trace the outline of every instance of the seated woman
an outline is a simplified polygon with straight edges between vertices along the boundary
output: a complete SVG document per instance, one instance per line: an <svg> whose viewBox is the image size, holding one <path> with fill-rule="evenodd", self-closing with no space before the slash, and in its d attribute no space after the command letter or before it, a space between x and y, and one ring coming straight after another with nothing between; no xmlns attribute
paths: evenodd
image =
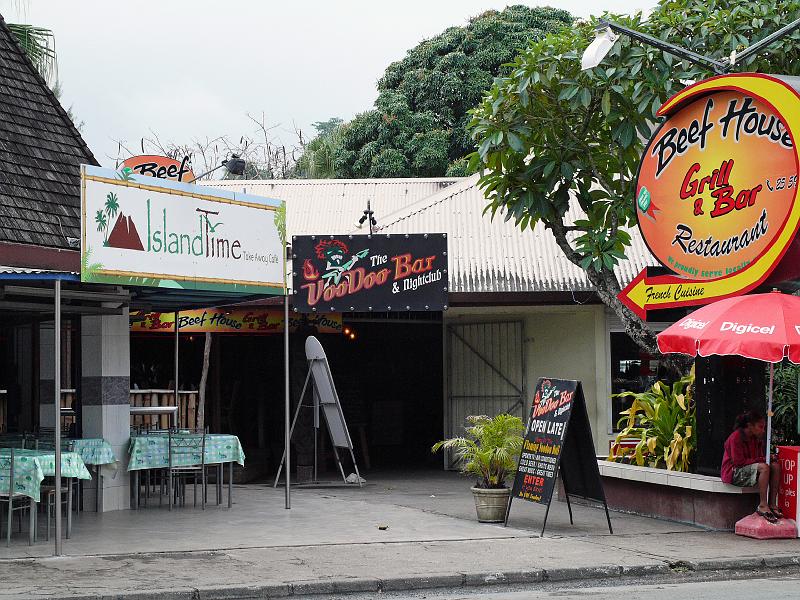
<svg viewBox="0 0 800 600"><path fill-rule="evenodd" d="M765 449L763 437L765 430L765 417L760 412L753 410L740 415L736 421L736 428L724 443L724 452L721 470L721 478L723 482L742 487L751 487L758 486L760 498L756 513L772 523L783 517L783 513L777 506L777 501L780 473L780 467L775 459L769 465L765 463Z"/></svg>

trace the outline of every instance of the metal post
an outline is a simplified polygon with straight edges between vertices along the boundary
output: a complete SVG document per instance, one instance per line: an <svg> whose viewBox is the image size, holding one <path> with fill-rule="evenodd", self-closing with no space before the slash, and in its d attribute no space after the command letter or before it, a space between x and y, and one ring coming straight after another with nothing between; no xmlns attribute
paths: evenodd
<svg viewBox="0 0 800 600"><path fill-rule="evenodd" d="M289 373L289 301L288 290L285 290L284 303L284 375L285 379L284 383L285 401L285 490L285 508L290 510L291 506L290 479L291 464L290 457L290 396Z"/></svg>
<svg viewBox="0 0 800 600"><path fill-rule="evenodd" d="M770 465L771 455L771 437L772 411L773 389L774 363L770 363L770 369L769 390L767 414L767 427L766 450L766 463Z"/></svg>
<svg viewBox="0 0 800 600"><path fill-rule="evenodd" d="M61 484L61 418L60 401L61 385L60 381L61 371L61 279L55 279L54 306L54 360L55 422L54 432L55 470L54 474L55 482L55 556L62 556Z"/></svg>
<svg viewBox="0 0 800 600"><path fill-rule="evenodd" d="M181 412L180 411L179 397L178 392L179 388L178 384L179 378L179 311L174 311L175 331L174 360L174 386L175 406L178 407L177 413ZM177 427L179 420L176 415L174 426Z"/></svg>

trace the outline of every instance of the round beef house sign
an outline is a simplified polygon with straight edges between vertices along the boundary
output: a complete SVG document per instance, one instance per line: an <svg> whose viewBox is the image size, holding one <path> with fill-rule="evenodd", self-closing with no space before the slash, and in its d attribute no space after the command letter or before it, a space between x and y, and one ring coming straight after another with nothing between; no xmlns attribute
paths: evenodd
<svg viewBox="0 0 800 600"><path fill-rule="evenodd" d="M666 118L646 146L639 169L636 191L636 209L641 232L654 257L678 276L648 279L643 272L622 294L622 299L637 311L703 303L745 292L763 282L783 256L797 232L800 215L797 204L798 154L795 138L800 131L800 97L793 87L779 78L758 74L735 74L712 78L687 87L663 105L658 114Z"/></svg>

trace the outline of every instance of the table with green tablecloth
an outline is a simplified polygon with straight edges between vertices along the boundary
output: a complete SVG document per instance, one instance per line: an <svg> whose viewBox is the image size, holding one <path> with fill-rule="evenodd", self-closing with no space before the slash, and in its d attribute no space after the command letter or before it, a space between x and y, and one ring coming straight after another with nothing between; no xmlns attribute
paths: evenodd
<svg viewBox="0 0 800 600"><path fill-rule="evenodd" d="M114 464L117 460L110 444L104 438L79 438L68 440L74 452L78 454L86 465L99 465Z"/></svg>
<svg viewBox="0 0 800 600"><path fill-rule="evenodd" d="M66 440L70 445L73 451L78 454L87 466L93 466L96 473L97 478L95 491L96 511L100 513L100 494L102 487L102 480L101 467L104 465L114 465L118 461L109 442L102 438L71 438Z"/></svg>
<svg viewBox="0 0 800 600"><path fill-rule="evenodd" d="M198 466L203 462L207 465L219 465L218 485L222 483L222 465L227 463L229 467L228 494L228 505L231 506L231 490L233 474L233 462L244 466L245 455L239 439L236 435L222 434L205 434L204 461L199 456L193 457L185 453L175 455L172 467ZM140 471L155 469L166 469L170 468L169 447L169 434L156 434L136 435L131 437L129 452L130 456L128 470L134 474L135 497L134 502L134 509L138 508L138 492L139 488L138 475ZM218 491L218 503L220 499L221 491Z"/></svg>
<svg viewBox="0 0 800 600"><path fill-rule="evenodd" d="M55 477L55 450L18 449L14 448L13 452L14 458L14 485L15 493L30 497L35 503L40 501L41 484L45 477ZM75 452L61 451L61 477L69 480L73 478L82 479L91 479L91 476L79 454ZM67 538L71 532L71 505L72 499L71 486L68 482L67 507ZM8 489L9 483L7 474L0 473L0 489ZM0 456L9 457L13 450L6 448L0 448Z"/></svg>

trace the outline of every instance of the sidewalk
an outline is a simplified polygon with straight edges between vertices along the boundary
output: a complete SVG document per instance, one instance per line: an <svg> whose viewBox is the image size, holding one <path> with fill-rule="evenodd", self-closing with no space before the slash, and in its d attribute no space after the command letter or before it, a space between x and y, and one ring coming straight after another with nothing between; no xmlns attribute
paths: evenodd
<svg viewBox="0 0 800 600"><path fill-rule="evenodd" d="M574 506L576 526L570 526L564 503L553 503L545 538L538 538L545 507L515 502L509 528L476 523L467 482L451 473L373 479L365 489L307 489L295 491L292 511L283 510L283 490L260 486L238 486L233 511L210 506L205 512L187 507L171 513L161 509L81 516L74 539L65 542L65 558L14 558L0 561L0 598L21 597L76 598L86 597L145 598L238 598L361 592L600 578L670 573L672 569L747 569L767 565L800 565L800 545L797 540L754 541L724 532L705 531L684 525L613 513L614 536L608 534L602 509ZM19 538L11 545L16 554L25 547ZM46 554L51 548L40 543L33 550Z"/></svg>

